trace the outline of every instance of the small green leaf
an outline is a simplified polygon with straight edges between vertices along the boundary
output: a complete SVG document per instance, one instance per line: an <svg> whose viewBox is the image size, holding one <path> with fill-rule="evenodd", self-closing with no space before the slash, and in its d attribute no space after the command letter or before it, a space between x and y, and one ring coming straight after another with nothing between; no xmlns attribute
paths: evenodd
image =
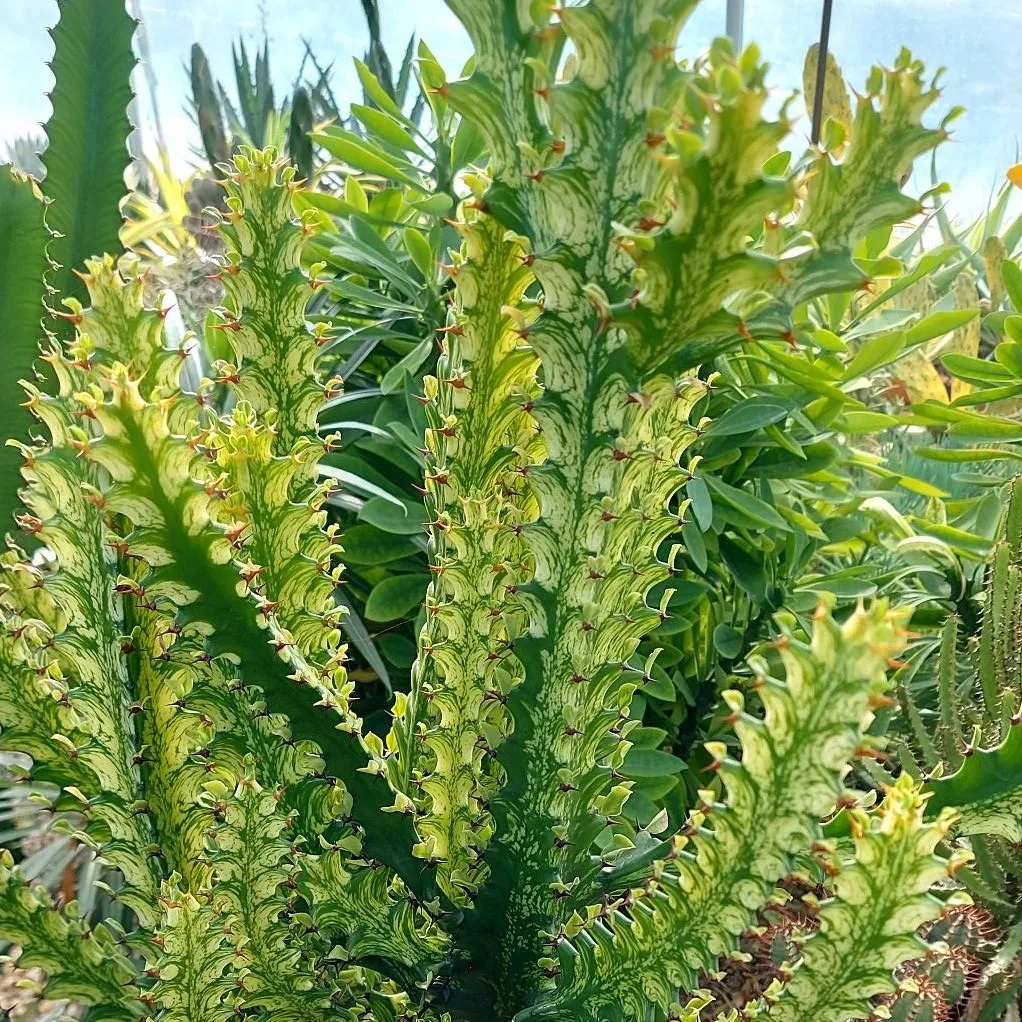
<svg viewBox="0 0 1022 1022"><path fill-rule="evenodd" d="M386 532L402 535L421 535L425 530L425 521L422 507L414 508L407 504L402 508L389 501L379 497L373 497L364 504L358 514L359 519Z"/></svg>
<svg viewBox="0 0 1022 1022"><path fill-rule="evenodd" d="M750 432L783 420L789 413L788 407L766 398L745 400L723 414L720 418L713 421L705 432L705 436L729 436Z"/></svg>
<svg viewBox="0 0 1022 1022"><path fill-rule="evenodd" d="M998 344L994 350L994 357L996 361L1007 369L1018 379L1022 379L1022 343L1017 342L1005 342Z"/></svg>
<svg viewBox="0 0 1022 1022"><path fill-rule="evenodd" d="M938 447L921 447L914 449L914 453L929 460L952 463L968 463L980 461L1007 460L1017 460L1022 461L1022 452L1006 449L976 448L953 449Z"/></svg>
<svg viewBox="0 0 1022 1022"><path fill-rule="evenodd" d="M412 227L406 227L403 233L403 243L413 261L427 282L432 282L436 275L436 261L431 247L425 236L419 231Z"/></svg>
<svg viewBox="0 0 1022 1022"><path fill-rule="evenodd" d="M882 431L898 424L898 419L893 416L871 411L848 411L838 421L840 427L844 432L852 435L873 433Z"/></svg>
<svg viewBox="0 0 1022 1022"><path fill-rule="evenodd" d="M403 120L407 120L397 105L365 63L356 58L354 62L359 79L365 92L380 109L387 112L393 117Z"/></svg>
<svg viewBox="0 0 1022 1022"><path fill-rule="evenodd" d="M420 574L393 576L385 579L373 588L365 605L365 617L369 620L379 622L391 621L403 617L422 602L428 581L428 576Z"/></svg>
<svg viewBox="0 0 1022 1022"><path fill-rule="evenodd" d="M738 657L742 650L743 634L732 627L722 623L714 628L712 639L715 648L722 657L732 660Z"/></svg>
<svg viewBox="0 0 1022 1022"><path fill-rule="evenodd" d="M949 495L946 491L933 484L910 475L894 473L890 478L896 479L898 485L905 489L923 496L938 499L946 499Z"/></svg>
<svg viewBox="0 0 1022 1022"><path fill-rule="evenodd" d="M646 824L654 819L660 811L655 803L643 793L633 789L623 809L624 814L641 826Z"/></svg>
<svg viewBox="0 0 1022 1022"><path fill-rule="evenodd" d="M931 536L941 540L957 550L969 552L985 556L989 553L991 542L989 538L973 534L962 529L940 524L917 516L911 516L911 522L919 533Z"/></svg>
<svg viewBox="0 0 1022 1022"><path fill-rule="evenodd" d="M980 309L959 309L934 312L924 318L906 331L905 338L905 346L911 346L925 342L953 331L969 323L979 315Z"/></svg>
<svg viewBox="0 0 1022 1022"><path fill-rule="evenodd" d="M950 434L957 437L979 440L994 440L1006 442L1016 442L1022 440L1022 424L1010 420L989 416L982 416L977 414L953 423L949 429Z"/></svg>
<svg viewBox="0 0 1022 1022"><path fill-rule="evenodd" d="M1022 315L1009 315L1003 321L1002 327L1004 331L1010 339L1016 342L1022 342Z"/></svg>
<svg viewBox="0 0 1022 1022"><path fill-rule="evenodd" d="M621 770L625 775L638 778L643 777L656 777L678 773L686 769L685 762L672 754L656 749L644 749L632 748L627 754Z"/></svg>
<svg viewBox="0 0 1022 1022"><path fill-rule="evenodd" d="M1022 313L1022 269L1013 261L1007 259L1002 263L1001 270L1002 280L1006 291L1016 312Z"/></svg>
<svg viewBox="0 0 1022 1022"><path fill-rule="evenodd" d="M401 150L425 155L410 134L390 116L380 110L358 104L351 104L351 111L365 127L377 137Z"/></svg>
<svg viewBox="0 0 1022 1022"><path fill-rule="evenodd" d="M344 200L349 204L364 213L368 213L368 195L356 176L350 175L345 179L344 186ZM318 192L312 192L313 196L323 194Z"/></svg>
<svg viewBox="0 0 1022 1022"><path fill-rule="evenodd" d="M661 669L653 669L648 680L644 681L641 691L643 695L648 696L667 702L673 702L676 698L675 690L667 674Z"/></svg>
<svg viewBox="0 0 1022 1022"><path fill-rule="evenodd" d="M677 774L672 775L661 775L657 777L636 779L632 789L633 795L637 793L654 802L659 801L678 785L680 779Z"/></svg>
<svg viewBox="0 0 1022 1022"><path fill-rule="evenodd" d="M873 582L867 579L845 578L847 579L825 579L799 587L797 591L814 593L823 592L828 592L840 599L853 599L869 597L875 594L878 586Z"/></svg>
<svg viewBox="0 0 1022 1022"><path fill-rule="evenodd" d="M953 406L958 408L982 405L1015 397L1022 393L1022 380L1008 385L988 387L959 395L953 402Z"/></svg>
<svg viewBox="0 0 1022 1022"><path fill-rule="evenodd" d="M629 733L628 738L634 748L643 749L654 749L659 747L667 737L667 731L661 728L651 727L637 727Z"/></svg>
<svg viewBox="0 0 1022 1022"><path fill-rule="evenodd" d="M719 498L742 516L748 519L753 526L758 525L776 528L786 532L790 531L790 527L777 511L766 502L746 491L730 485L711 475L703 476L708 485Z"/></svg>
<svg viewBox="0 0 1022 1022"><path fill-rule="evenodd" d="M862 321L878 308L888 302L898 294L906 290L918 281L928 276L956 255L957 247L953 245L946 245L932 251L921 257L909 273L900 277L872 301L856 313L856 321Z"/></svg>
<svg viewBox="0 0 1022 1022"><path fill-rule="evenodd" d="M852 340L864 337L891 333L907 328L916 315L914 311L901 309L882 309L874 315L860 321L846 332L845 337Z"/></svg>
<svg viewBox="0 0 1022 1022"><path fill-rule="evenodd" d="M447 194L436 194L424 199L408 199L408 204L420 211L436 217L441 217L447 215L453 207L453 200Z"/></svg>
<svg viewBox="0 0 1022 1022"><path fill-rule="evenodd" d="M718 541L721 556L739 586L755 600L759 603L765 602L767 581L762 564L745 550L725 536L721 536Z"/></svg>
<svg viewBox="0 0 1022 1022"><path fill-rule="evenodd" d="M408 669L415 660L416 652L415 646L406 636L392 632L378 636L377 643L385 658L392 664L401 669Z"/></svg>
<svg viewBox="0 0 1022 1022"><path fill-rule="evenodd" d="M689 480L686 486L686 492L691 504L691 508L696 522L702 532L708 531L712 524L713 514L712 499L703 476L696 476Z"/></svg>
<svg viewBox="0 0 1022 1022"><path fill-rule="evenodd" d="M458 126L451 148L451 165L453 170L457 171L479 160L484 151L484 140L474 121L463 118Z"/></svg>
<svg viewBox="0 0 1022 1022"><path fill-rule="evenodd" d="M812 331L811 335L817 346L825 351L839 353L845 353L848 349L844 341L835 332L822 328Z"/></svg>
<svg viewBox="0 0 1022 1022"><path fill-rule="evenodd" d="M907 334L898 331L869 337L864 341L846 367L842 377L842 382L848 382L868 373L877 368L895 361L905 346Z"/></svg>
<svg viewBox="0 0 1022 1022"><path fill-rule="evenodd" d="M705 572L708 566L708 558L704 539L696 521L685 521L682 527L682 536L686 550L699 571Z"/></svg>
<svg viewBox="0 0 1022 1022"><path fill-rule="evenodd" d="M363 524L350 527L343 534L343 559L350 564L374 565L386 563L412 555L417 552L417 548L408 538L396 533L384 531L372 525Z"/></svg>
<svg viewBox="0 0 1022 1022"><path fill-rule="evenodd" d="M430 338L426 338L422 341L398 362L389 368L381 381L380 388L383 394L393 394L398 392L404 384L406 375L415 375L434 347Z"/></svg>
<svg viewBox="0 0 1022 1022"><path fill-rule="evenodd" d="M959 353L948 353L941 358L942 363L947 370L961 379L980 384L992 383L999 384L1011 381L1012 375L1010 371L999 363Z"/></svg>
<svg viewBox="0 0 1022 1022"><path fill-rule="evenodd" d="M871 279L888 278L887 279L898 277L903 271L904 267L902 262L892 256L884 256L874 259L861 258L856 261Z"/></svg>
<svg viewBox="0 0 1022 1022"><path fill-rule="evenodd" d="M354 169L395 181L399 181L421 192L426 190L421 181L402 169L385 154L371 143L336 128L329 128L324 131L310 133L312 140L323 147L335 157Z"/></svg>
<svg viewBox="0 0 1022 1022"><path fill-rule="evenodd" d="M782 151L774 154L765 161L762 168L762 173L766 176L781 176L785 174L791 163L792 153L787 151Z"/></svg>

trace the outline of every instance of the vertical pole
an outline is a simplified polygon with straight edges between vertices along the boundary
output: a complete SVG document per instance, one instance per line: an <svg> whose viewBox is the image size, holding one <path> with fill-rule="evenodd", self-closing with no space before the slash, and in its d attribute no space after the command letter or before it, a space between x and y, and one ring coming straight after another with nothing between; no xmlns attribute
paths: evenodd
<svg viewBox="0 0 1022 1022"><path fill-rule="evenodd" d="M735 53L741 52L743 45L744 11L744 0L727 0L726 13L726 35L733 41Z"/></svg>
<svg viewBox="0 0 1022 1022"><path fill-rule="evenodd" d="M811 138L813 145L818 144L820 138L826 70L833 0L823 0L823 4L816 78L816 87L812 120L812 131Z"/></svg>

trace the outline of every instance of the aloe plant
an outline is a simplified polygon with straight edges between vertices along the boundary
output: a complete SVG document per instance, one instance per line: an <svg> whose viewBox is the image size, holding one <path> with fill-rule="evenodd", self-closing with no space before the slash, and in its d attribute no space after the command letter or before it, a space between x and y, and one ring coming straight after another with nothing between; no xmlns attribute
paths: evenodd
<svg viewBox="0 0 1022 1022"><path fill-rule="evenodd" d="M49 435L25 447L26 509L20 523L52 552L52 562L6 556L0 746L32 758L26 778L56 790L52 810L123 879L116 898L134 915L128 929L90 924L25 884L9 856L0 869L0 933L24 945L23 963L46 970L50 994L84 1001L100 1019L226 1020L232 1018L694 1020L706 1006L699 976L727 962L743 932L794 865L821 859L832 892L789 977L748 1010L779 1019L844 1019L866 1015L870 997L894 989L893 967L927 951L916 932L948 903L937 888L965 859L934 854L955 822L950 809L927 821L924 797L907 775L890 786L878 810L852 813L853 857L822 841L820 820L847 797L841 785L876 709L889 701L887 667L905 644L905 614L880 601L837 622L823 601L807 634L785 630L750 663L750 683L723 696L738 745L708 747L721 783L674 833L659 820L638 832L623 813L631 789L619 774L637 723L630 707L656 658L633 670L628 659L665 613L647 594L670 577L678 550L662 548L686 511L676 498L692 475L691 446L706 425L696 410L715 382L693 368L753 337L777 339L798 303L864 277L850 253L864 234L917 209L898 189L911 158L943 137L919 123L934 95L909 56L870 79L842 162L822 152L791 176L762 173L788 123L764 120L764 70L754 49L735 59L721 43L694 75L675 64L675 39L692 4L678 0L602 0L553 12L481 0L451 0L478 50L469 78L430 86L485 137L490 156L455 224L463 243L451 259L455 293L436 374L426 381L425 476L431 576L410 695L396 697L390 731L372 731L357 714L336 599L344 538L323 524L329 485L317 485L318 416L336 393L329 323L306 321L322 266L302 267L301 247L322 221L312 209L295 216L296 175L269 151L239 153L226 187L223 337L230 351L196 395L182 388L183 351L164 345L161 313L145 307L143 279L105 259L86 264L91 307L67 300L75 339L46 353L58 385L54 393L29 385L29 405ZM746 243L766 218L787 216L800 185L808 196L783 232L800 241L767 256ZM549 68L569 41L578 56L574 79L556 84ZM231 389L231 412L215 414L211 387Z"/></svg>
<svg viewBox="0 0 1022 1022"><path fill-rule="evenodd" d="M269 41L265 39L262 49L256 52L254 66L242 39L232 49L234 77L237 101L233 103L225 86L214 79L206 54L199 43L193 43L190 56L191 103L205 154L212 169L227 161L238 147L245 145L260 147L283 143L290 133L290 151L296 156L305 139L299 123L306 110L297 108L295 97L289 96L279 107L275 100L270 65Z"/></svg>

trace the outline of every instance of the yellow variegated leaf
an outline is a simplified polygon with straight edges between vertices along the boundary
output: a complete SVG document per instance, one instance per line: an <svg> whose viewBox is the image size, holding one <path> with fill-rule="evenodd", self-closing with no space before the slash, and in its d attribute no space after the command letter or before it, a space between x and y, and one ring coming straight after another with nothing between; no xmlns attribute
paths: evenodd
<svg viewBox="0 0 1022 1022"><path fill-rule="evenodd" d="M898 388L909 403L914 404L929 400L933 400L946 403L950 400L945 382L930 359L925 352L925 346L921 346L911 351L897 362L893 368L893 374Z"/></svg>
<svg viewBox="0 0 1022 1022"><path fill-rule="evenodd" d="M840 124L846 135L850 133L853 119L850 99L840 67L833 53L828 50L826 57L826 62L823 93L821 126L828 119ZM820 46L815 42L809 49L805 59L803 71L803 85L807 114L811 118L815 109ZM844 147L844 142L834 150L838 156Z"/></svg>
<svg viewBox="0 0 1022 1022"><path fill-rule="evenodd" d="M976 357L979 352L981 329L981 319L977 317L964 326L957 329L940 345L939 354L944 355L954 353ZM979 301L979 296L974 277L968 270L956 277L953 290L955 308L962 310L977 308ZM972 392L973 385L956 377L951 380L951 400Z"/></svg>

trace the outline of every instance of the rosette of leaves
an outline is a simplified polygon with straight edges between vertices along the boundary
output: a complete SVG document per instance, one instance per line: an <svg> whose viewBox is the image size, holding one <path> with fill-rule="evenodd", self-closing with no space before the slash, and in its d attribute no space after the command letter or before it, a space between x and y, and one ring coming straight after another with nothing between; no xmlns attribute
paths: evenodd
<svg viewBox="0 0 1022 1022"><path fill-rule="evenodd" d="M192 45L190 56L191 111L201 137L203 154L214 172L242 146L260 147L275 145L286 149L305 178L311 177L314 170L313 152L309 136L317 119L325 113L327 82L324 73L309 87L298 85L278 106L275 96L271 70L269 40L264 38L262 49L255 52L254 63L242 38L232 48L235 95L234 101L224 85L214 78L207 56L198 41Z"/></svg>

